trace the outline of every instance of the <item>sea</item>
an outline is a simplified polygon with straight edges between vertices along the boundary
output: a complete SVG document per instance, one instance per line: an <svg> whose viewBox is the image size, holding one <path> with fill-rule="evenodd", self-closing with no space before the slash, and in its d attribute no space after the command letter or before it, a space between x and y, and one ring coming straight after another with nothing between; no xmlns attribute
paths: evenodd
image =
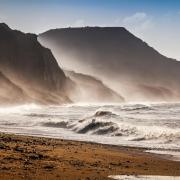
<svg viewBox="0 0 180 180"><path fill-rule="evenodd" d="M42 106L34 104L27 104L18 106L4 107L0 107L0 130L1 132L27 135L43 137L47 137L71 140L83 141L114 145L122 146L137 147L143 148L147 152L158 154L160 155L165 154L169 158L180 161L180 103L140 103L104 104L98 104L81 103L77 104L70 104L59 106Z"/></svg>

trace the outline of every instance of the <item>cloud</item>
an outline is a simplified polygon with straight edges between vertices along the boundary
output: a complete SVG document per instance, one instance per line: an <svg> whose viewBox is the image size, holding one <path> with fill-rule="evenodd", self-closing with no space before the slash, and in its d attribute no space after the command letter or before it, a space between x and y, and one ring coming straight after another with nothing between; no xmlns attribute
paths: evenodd
<svg viewBox="0 0 180 180"><path fill-rule="evenodd" d="M133 16L126 17L123 19L123 23L132 24L141 22L145 20L146 20L147 16L146 13L142 12L138 12L132 15Z"/></svg>
<svg viewBox="0 0 180 180"><path fill-rule="evenodd" d="M133 31L136 32L140 33L149 29L153 27L154 25L154 24L151 17L149 17L146 13L142 12L138 12L130 16L123 18L122 21L123 26L124 26Z"/></svg>
<svg viewBox="0 0 180 180"><path fill-rule="evenodd" d="M72 25L72 27L81 27L85 26L85 23L83 19L79 19L75 21Z"/></svg>

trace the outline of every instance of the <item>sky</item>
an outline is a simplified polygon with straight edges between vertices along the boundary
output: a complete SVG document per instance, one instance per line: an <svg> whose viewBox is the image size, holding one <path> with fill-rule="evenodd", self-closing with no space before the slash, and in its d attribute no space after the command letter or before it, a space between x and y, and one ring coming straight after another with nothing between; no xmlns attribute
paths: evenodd
<svg viewBox="0 0 180 180"><path fill-rule="evenodd" d="M11 28L20 30L25 32L29 32L38 34L50 29L68 27L95 26L117 26L124 27L132 33L146 42L165 56L180 60L180 0L0 0L0 22L6 22Z"/></svg>

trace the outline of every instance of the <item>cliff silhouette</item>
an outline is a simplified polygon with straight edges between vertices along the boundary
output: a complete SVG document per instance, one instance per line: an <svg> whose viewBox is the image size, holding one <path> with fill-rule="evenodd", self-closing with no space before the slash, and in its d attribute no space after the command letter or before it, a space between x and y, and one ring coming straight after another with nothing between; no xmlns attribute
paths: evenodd
<svg viewBox="0 0 180 180"><path fill-rule="evenodd" d="M2 98L7 99L10 103L15 102L13 103L34 102L44 104L57 104L71 102L67 95L64 87L66 83L67 79L64 73L60 67L49 49L43 47L37 40L37 36L33 34L26 34L19 31L10 29L6 24L2 23L0 25L0 77L1 75L0 82L1 84L0 89L0 93L2 93Z"/></svg>
<svg viewBox="0 0 180 180"><path fill-rule="evenodd" d="M74 72L73 74L66 76L63 70L59 66L50 49L43 47L37 40L37 35L28 33L24 33L20 31L10 29L5 23L0 23L0 93L0 104L22 104L27 103L50 104L57 104L86 101L87 102L92 99L96 102L104 102L105 100L109 102L122 102L124 99L119 95L106 86L101 82L91 77L81 75ZM90 82L88 78L92 80ZM81 78L85 78L82 80Z"/></svg>
<svg viewBox="0 0 180 180"><path fill-rule="evenodd" d="M180 62L162 55L153 48L151 47L145 42L135 36L123 27L86 27L84 28L66 28L50 30L39 35L38 38L43 45L51 49L57 60L61 63L62 67L73 70L77 72L94 76L101 80L112 89L121 94L128 100L142 101L175 101L180 99Z"/></svg>

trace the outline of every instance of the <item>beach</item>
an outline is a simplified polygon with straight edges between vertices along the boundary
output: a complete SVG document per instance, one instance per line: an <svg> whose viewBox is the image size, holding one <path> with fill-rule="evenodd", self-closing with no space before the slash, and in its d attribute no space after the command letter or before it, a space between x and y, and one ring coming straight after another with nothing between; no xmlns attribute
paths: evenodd
<svg viewBox="0 0 180 180"><path fill-rule="evenodd" d="M113 0L82 0L22 1L18 0L8 1L0 1L0 114L0 180L180 180L180 50L180 40L179 36L180 24L180 0L155 1L135 0Z"/></svg>
<svg viewBox="0 0 180 180"><path fill-rule="evenodd" d="M121 146L105 145L94 143L48 138L19 135L0 133L0 179L4 180L15 179L28 179L26 180L35 179L43 180L46 179L69 179L67 180L76 179L111 179L107 176L114 175L151 175L174 176L180 176L180 162L170 160L165 156L144 152L145 149L141 148L125 147Z"/></svg>

